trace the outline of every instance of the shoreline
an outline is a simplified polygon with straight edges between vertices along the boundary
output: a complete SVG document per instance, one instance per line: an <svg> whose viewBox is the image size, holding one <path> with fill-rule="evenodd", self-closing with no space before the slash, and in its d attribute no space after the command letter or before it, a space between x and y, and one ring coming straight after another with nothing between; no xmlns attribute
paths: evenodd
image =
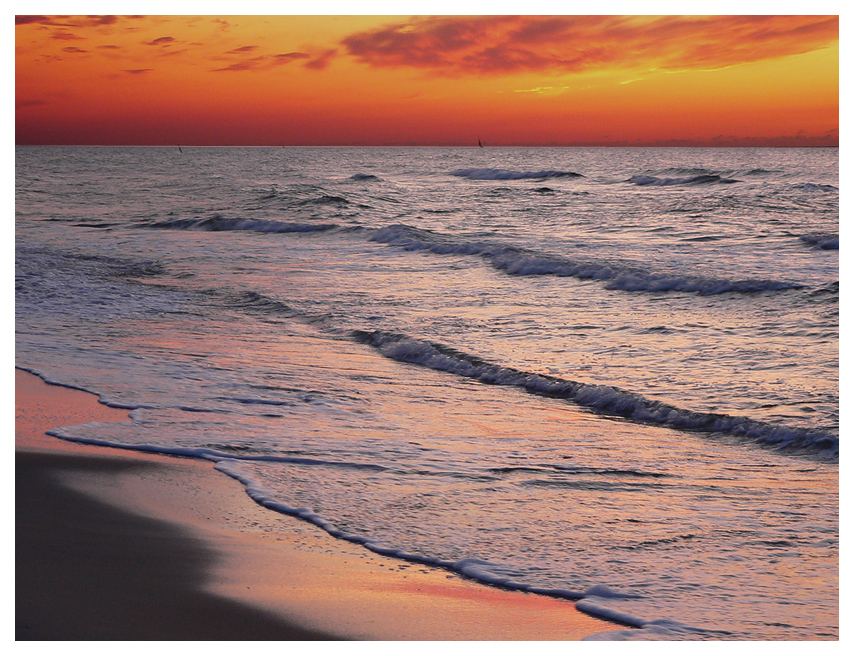
<svg viewBox="0 0 854 656"><path fill-rule="evenodd" d="M45 383L36 376L16 368L16 640L59 639L336 640L542 640L569 641L624 627L580 613L570 601L488 587L443 570L376 555L361 547L335 539L311 524L261 508L247 496L242 486L203 461L81 445L45 435L45 429L94 421L128 421L128 412L104 406L90 393Z"/></svg>

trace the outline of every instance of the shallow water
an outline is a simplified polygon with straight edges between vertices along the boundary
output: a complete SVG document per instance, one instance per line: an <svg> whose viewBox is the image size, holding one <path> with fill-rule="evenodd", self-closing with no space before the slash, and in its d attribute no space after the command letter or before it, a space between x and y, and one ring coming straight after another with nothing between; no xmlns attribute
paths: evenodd
<svg viewBox="0 0 854 656"><path fill-rule="evenodd" d="M647 629L618 637L713 639L825 639L838 637L838 150L832 149L313 149L17 148L16 153L16 364L57 382L97 392L110 404L133 409L133 423L63 428L62 437L211 458L271 509L298 515L378 552L440 565L490 583L578 599L580 608Z"/></svg>

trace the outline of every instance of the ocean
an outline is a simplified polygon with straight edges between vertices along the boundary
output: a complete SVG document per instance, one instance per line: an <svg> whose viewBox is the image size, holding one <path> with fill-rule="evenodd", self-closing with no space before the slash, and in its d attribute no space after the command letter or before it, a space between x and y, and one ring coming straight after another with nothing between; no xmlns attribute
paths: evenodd
<svg viewBox="0 0 854 656"><path fill-rule="evenodd" d="M490 585L560 597L587 613L616 620L625 627L590 639L838 640L839 266L839 149L577 148L205 148L177 147L16 147L16 366L51 382L93 392L111 406L129 409L132 421L61 427L52 433L62 439L210 460L271 512L297 517L377 553L447 569Z"/></svg>

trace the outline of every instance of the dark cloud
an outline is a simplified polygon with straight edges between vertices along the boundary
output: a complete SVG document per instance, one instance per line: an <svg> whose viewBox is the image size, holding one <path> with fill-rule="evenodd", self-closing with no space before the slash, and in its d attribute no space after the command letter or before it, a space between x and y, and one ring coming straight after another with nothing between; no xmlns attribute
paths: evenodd
<svg viewBox="0 0 854 656"><path fill-rule="evenodd" d="M124 69L123 72L133 75L137 75L146 73L151 71L155 69L148 68L144 68L142 69Z"/></svg>
<svg viewBox="0 0 854 656"><path fill-rule="evenodd" d="M808 52L828 45L838 39L838 16L720 16L698 17L670 16L661 17L587 16L451 17L414 19L351 35L341 42L349 54L367 65L378 67L409 67L429 69L438 74L503 74L535 70L578 71L609 65L654 67L672 70L692 68L716 68Z"/></svg>
<svg viewBox="0 0 854 656"><path fill-rule="evenodd" d="M15 25L38 24L50 26L71 27L93 27L116 24L120 19L117 15L101 15L79 16L75 17L69 16L20 15L16 15L15 20Z"/></svg>
<svg viewBox="0 0 854 656"><path fill-rule="evenodd" d="M75 47L73 47L69 46L62 49L63 52L71 54L79 54L88 53L88 51Z"/></svg>
<svg viewBox="0 0 854 656"><path fill-rule="evenodd" d="M111 50L117 50L121 49L121 47L116 45L100 45L95 47L98 49Z"/></svg>
<svg viewBox="0 0 854 656"><path fill-rule="evenodd" d="M40 15L15 15L15 25L21 25L37 23L45 23L49 21L48 17Z"/></svg>

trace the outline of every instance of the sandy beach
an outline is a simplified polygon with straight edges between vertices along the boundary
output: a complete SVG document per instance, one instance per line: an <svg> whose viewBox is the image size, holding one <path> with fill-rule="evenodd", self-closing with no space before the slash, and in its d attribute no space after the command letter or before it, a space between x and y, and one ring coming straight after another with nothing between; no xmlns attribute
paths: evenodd
<svg viewBox="0 0 854 656"><path fill-rule="evenodd" d="M354 545L335 540L312 525L262 509L250 500L238 483L213 470L211 463L82 446L44 435L49 428L95 421L127 421L127 412L106 407L90 394L47 384L30 374L16 369L16 640L572 640L617 627L578 612L570 602L487 587L442 570L380 557Z"/></svg>

